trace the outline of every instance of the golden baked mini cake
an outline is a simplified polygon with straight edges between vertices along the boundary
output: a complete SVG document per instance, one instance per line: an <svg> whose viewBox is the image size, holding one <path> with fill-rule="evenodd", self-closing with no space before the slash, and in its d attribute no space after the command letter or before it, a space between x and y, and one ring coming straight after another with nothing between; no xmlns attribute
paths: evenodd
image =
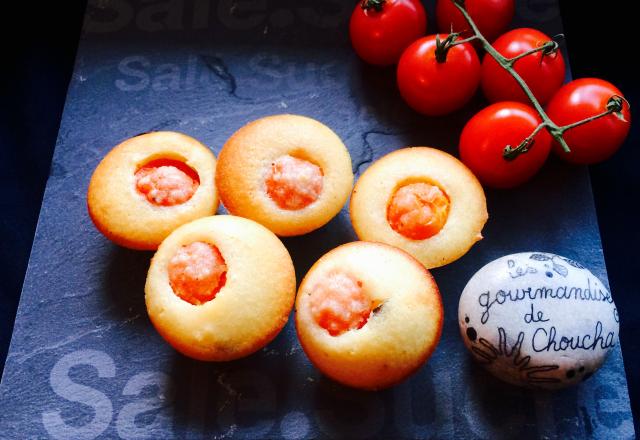
<svg viewBox="0 0 640 440"><path fill-rule="evenodd" d="M361 240L387 243L407 251L428 268L435 268L452 262L464 255L482 237L481 232L488 218L485 195L481 185L473 174L463 163L443 151L426 147L416 147L397 150L379 159L364 172L356 184L351 197L350 208L351 220L356 233Z"/></svg>
<svg viewBox="0 0 640 440"><path fill-rule="evenodd" d="M90 216L99 231L118 245L139 250L155 250L166 236L178 227L195 219L215 214L218 204L215 176L216 161L213 152L196 140L183 134L172 132L153 132L128 139L111 150L100 163L94 172L89 185L87 199Z"/></svg>
<svg viewBox="0 0 640 440"><path fill-rule="evenodd" d="M353 183L352 167L349 152L338 136L326 126L310 118L294 115L277 115L259 119L244 126L227 141L220 153L216 178L216 182L223 204L230 213L255 220L281 236L301 235L321 227L331 220L342 208L349 196Z"/></svg>
<svg viewBox="0 0 640 440"><path fill-rule="evenodd" d="M340 246L323 256L309 271L300 285L296 302L296 327L302 347L315 366L328 376L345 385L365 389L381 389L398 383L414 372L429 358L440 338L443 320L443 309L438 288L432 276L418 261L402 250L381 243L355 242Z"/></svg>
<svg viewBox="0 0 640 440"><path fill-rule="evenodd" d="M178 228L162 243L152 260L145 287L147 310L152 323L163 338L178 351L191 358L207 361L227 361L247 356L268 344L280 331L286 323L294 302L296 283L294 267L288 252L280 240L272 232L255 222L243 218L223 215L199 219Z"/></svg>

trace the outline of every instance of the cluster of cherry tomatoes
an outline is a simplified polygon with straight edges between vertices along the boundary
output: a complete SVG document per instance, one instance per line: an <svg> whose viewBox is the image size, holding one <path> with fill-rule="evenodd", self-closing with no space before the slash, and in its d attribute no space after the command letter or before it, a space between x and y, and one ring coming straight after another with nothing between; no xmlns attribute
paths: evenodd
<svg viewBox="0 0 640 440"><path fill-rule="evenodd" d="M511 66L528 86L553 123L561 127L607 112L612 97L617 97L620 107L617 111L564 132L564 138L571 151L565 152L546 130L539 130L524 153L511 158L504 154L507 147L515 148L529 137L543 121L514 77L489 54L485 54L481 62L478 54L483 48L473 40L460 42L473 36L468 22L452 0L437 0L436 19L441 34L427 35L427 14L420 0L362 0L356 7L350 20L350 37L355 51L365 62L380 66L397 65L397 84L405 103L426 116L440 116L461 109L480 89L491 104L472 117L463 130L460 140L460 158L485 185L498 188L509 188L523 183L535 175L543 165L552 149L563 159L577 164L592 164L607 159L620 147L628 133L630 125L629 105L615 86L603 80L592 78L580 79L565 84L565 62L561 53L550 37L535 29L522 28L504 32L514 16L514 0L465 0L464 7L481 33L499 54L512 61Z"/></svg>

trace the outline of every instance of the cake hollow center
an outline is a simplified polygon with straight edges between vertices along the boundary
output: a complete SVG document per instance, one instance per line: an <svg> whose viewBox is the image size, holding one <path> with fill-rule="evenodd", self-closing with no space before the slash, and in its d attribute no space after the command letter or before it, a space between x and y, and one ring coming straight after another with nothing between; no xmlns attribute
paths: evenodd
<svg viewBox="0 0 640 440"><path fill-rule="evenodd" d="M423 240L438 234L445 224L449 215L450 202L444 191L437 186L427 183L412 183L398 188L391 199L387 211L387 219L391 227L400 234L410 239L417 240Z"/></svg>
<svg viewBox="0 0 640 440"><path fill-rule="evenodd" d="M328 331L331 336L338 336L350 330L363 328L372 312L372 301L364 291L362 284L352 276L343 272L334 272L314 285L310 293L310 307L311 315L318 325Z"/></svg>
<svg viewBox="0 0 640 440"><path fill-rule="evenodd" d="M284 155L272 162L267 173L265 181L268 196L281 208L287 210L299 210L304 208L316 201L319 197L323 187L323 173L320 167L306 160L301 159L288 155Z"/></svg>
<svg viewBox="0 0 640 440"><path fill-rule="evenodd" d="M135 174L136 189L140 193L152 204L160 206L173 206L185 203L192 198L198 188L200 183L197 173L185 164L179 161L170 159L160 159L149 162L138 170Z"/></svg>
<svg viewBox="0 0 640 440"><path fill-rule="evenodd" d="M225 285L227 268L225 261L217 247L203 242L194 242L180 248L169 261L168 270L170 284L175 294L182 299L194 305L200 305L213 300L221 288Z"/></svg>

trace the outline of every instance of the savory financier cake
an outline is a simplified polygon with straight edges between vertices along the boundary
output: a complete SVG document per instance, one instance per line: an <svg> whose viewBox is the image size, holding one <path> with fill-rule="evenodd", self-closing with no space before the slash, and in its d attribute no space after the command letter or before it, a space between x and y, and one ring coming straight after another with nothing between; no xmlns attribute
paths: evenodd
<svg viewBox="0 0 640 440"><path fill-rule="evenodd" d="M266 228L251 220L232 216L214 216L200 219L177 228L160 246L151 263L145 287L147 310L152 323L163 338L178 351L195 359L209 361L227 361L247 356L268 344L280 331L286 323L294 302L296 285L295 271L289 253L279 239Z"/></svg>
<svg viewBox="0 0 640 440"><path fill-rule="evenodd" d="M153 132L128 139L111 150L100 163L94 172L89 185L87 197L89 213L98 230L115 243L128 248L143 250L155 250L166 236L181 225L201 217L213 215L218 208L218 198L214 180L216 161L213 152L196 140L183 134L172 132Z"/></svg>
<svg viewBox="0 0 640 440"><path fill-rule="evenodd" d="M418 369L430 356L439 340L443 321L443 310L438 288L432 276L418 261L402 250L380 243L355 242L340 246L323 256L309 271L300 285L296 302L296 326L301 345L310 359L323 373L337 381L349 386L366 389L378 389L388 387L403 380Z"/></svg>
<svg viewBox="0 0 640 440"><path fill-rule="evenodd" d="M276 115L254 121L239 129L226 143L220 153L216 178L216 182L223 203L230 213L255 220L281 236L301 235L319 228L331 220L342 208L349 196L353 183L352 167L349 152L338 136L329 128L317 121L306 117L294 115Z"/></svg>
<svg viewBox="0 0 640 440"><path fill-rule="evenodd" d="M480 183L468 168L454 157L440 150L426 147L415 147L397 150L381 158L365 171L356 184L351 198L350 207L351 220L356 233L361 240L387 243L407 251L428 268L435 268L452 262L464 255L472 245L482 238L481 231L488 218L485 195Z"/></svg>

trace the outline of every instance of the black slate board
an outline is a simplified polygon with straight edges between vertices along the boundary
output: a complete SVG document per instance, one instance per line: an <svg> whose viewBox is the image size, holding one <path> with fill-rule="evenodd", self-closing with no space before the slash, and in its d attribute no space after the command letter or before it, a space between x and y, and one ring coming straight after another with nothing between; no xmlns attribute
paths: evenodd
<svg viewBox="0 0 640 440"><path fill-rule="evenodd" d="M499 383L471 361L460 339L456 321L458 296L472 274L490 260L508 253L531 250L549 251L577 259L606 282L606 275L587 170L551 161L537 178L517 191L487 192L491 218L484 232L486 238L457 263L433 271L441 289L446 310L443 337L432 359L411 380L384 392L372 393L346 389L324 378L312 367L299 346L291 321L272 344L250 358L226 364L204 364L184 358L165 345L150 324L144 307L143 286L151 254L117 248L96 232L86 213L85 193L92 170L110 148L129 136L153 130L177 130L194 136L218 152L225 140L244 123L264 115L289 112L315 117L333 128L348 145L358 174L383 154L406 145L432 145L453 153L463 124L483 103L479 98L461 113L445 118L423 118L410 111L399 98L392 73L362 66L349 47L347 25L353 1L201 0L169 0L134 2L127 0L91 0L89 6L8 357L0 388L0 438L300 438L306 437L379 438L634 438L633 426L620 348L616 348L601 371L579 387L555 393L526 391ZM355 237L345 210L328 225L308 236L284 240L295 261L299 279L324 252ZM537 27L552 35L562 31L555 1L518 1L516 24ZM433 3L426 3L432 19Z"/></svg>

